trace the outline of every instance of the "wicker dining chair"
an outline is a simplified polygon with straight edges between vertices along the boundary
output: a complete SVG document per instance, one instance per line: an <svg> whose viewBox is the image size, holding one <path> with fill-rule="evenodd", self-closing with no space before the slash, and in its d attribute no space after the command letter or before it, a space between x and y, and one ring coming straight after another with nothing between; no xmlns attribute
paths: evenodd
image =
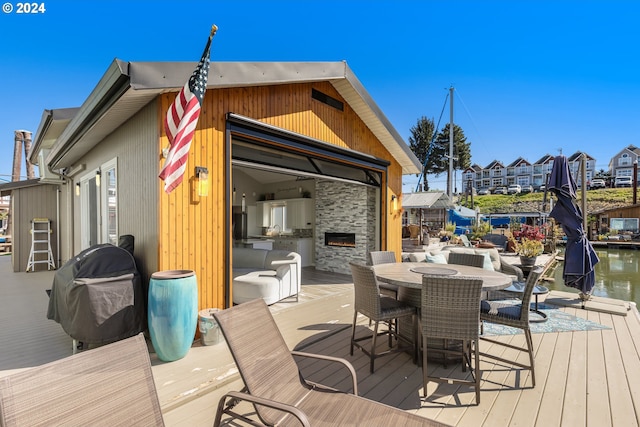
<svg viewBox="0 0 640 427"><path fill-rule="evenodd" d="M483 267L485 260L485 255L466 253L450 252L448 262L450 264L464 265L481 268Z"/></svg>
<svg viewBox="0 0 640 427"><path fill-rule="evenodd" d="M370 373L374 372L374 359L395 352L407 350L399 345L401 340L413 346L414 361L417 357L417 339L410 340L397 333L397 328L395 324L398 318L411 316L415 331L417 323L417 311L415 307L395 299L380 294L379 283L372 267L358 264L350 263L354 284L354 315L350 347L350 355L354 354L354 347L360 348L370 359ZM363 314L374 322L374 328L371 335L355 338L358 313ZM388 335L389 339L389 350L376 353L376 346L377 336ZM387 324L387 330L380 332L378 331L380 321ZM369 350L360 341L371 341ZM393 338L399 341L397 346L393 348Z"/></svg>
<svg viewBox="0 0 640 427"><path fill-rule="evenodd" d="M424 275L422 281L420 328L422 333L422 356L424 397L427 398L427 384L431 381L446 383L466 384L475 387L476 404L480 404L480 386L481 376L478 343L480 323L480 299L483 282L481 278L466 276L457 277L437 275ZM462 370L469 368L473 380L447 377L435 377L428 374L427 356L429 351L435 351L445 354L457 354L462 356ZM446 345L441 349L428 349L427 341L431 338L462 341L461 350L451 349ZM471 360L474 355L474 364Z"/></svg>
<svg viewBox="0 0 640 427"><path fill-rule="evenodd" d="M369 254L369 265L375 265L393 263L397 263L395 252L393 251L370 251ZM393 284L387 283L380 281L379 284L381 294L397 299L398 290L399 286Z"/></svg>
<svg viewBox="0 0 640 427"><path fill-rule="evenodd" d="M529 273L522 296L522 300L509 301L505 300L496 301L492 300L482 300L480 318L484 322L488 322L518 328L524 331L527 347L525 348L501 341L482 336L482 340L507 347L516 350L528 353L529 359L529 365L517 361L504 358L493 354L485 353L480 353L484 356L530 370L533 388L535 385L534 354L532 338L529 321L530 305L534 287L535 287L543 270L541 267L537 267Z"/></svg>
<svg viewBox="0 0 640 427"><path fill-rule="evenodd" d="M264 299L259 298L212 314L221 330L244 384L242 391L229 391L220 398L213 426L237 425L235 419L252 425L303 426L325 427L350 425L373 426L443 427L445 424L359 396L356 371L347 360L332 356L294 351L289 349ZM351 394L304 378L294 357L306 360L318 359L336 374L350 378ZM238 402L249 402L254 408L244 412ZM223 415L234 419L222 419ZM256 416L262 424L256 422Z"/></svg>

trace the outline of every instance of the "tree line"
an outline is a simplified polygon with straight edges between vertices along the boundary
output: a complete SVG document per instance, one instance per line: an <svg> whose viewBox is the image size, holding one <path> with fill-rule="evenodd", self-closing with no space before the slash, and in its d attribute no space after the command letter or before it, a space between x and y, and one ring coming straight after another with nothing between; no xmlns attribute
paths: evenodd
<svg viewBox="0 0 640 427"><path fill-rule="evenodd" d="M409 142L410 148L423 165L422 174L423 187L425 191L429 191L428 175L434 175L437 177L443 173L447 173L449 169L449 141L450 123L446 124L442 130L436 133L435 122L431 119L422 116L410 130L411 134L409 138ZM464 170L471 166L471 159L470 144L464 134L464 132L458 125L454 124L453 164L454 176L456 170Z"/></svg>

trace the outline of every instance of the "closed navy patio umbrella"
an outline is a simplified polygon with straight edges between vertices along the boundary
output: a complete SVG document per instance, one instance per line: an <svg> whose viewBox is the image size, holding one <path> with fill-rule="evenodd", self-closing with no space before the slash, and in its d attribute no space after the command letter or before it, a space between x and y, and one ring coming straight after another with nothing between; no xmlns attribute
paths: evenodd
<svg viewBox="0 0 640 427"><path fill-rule="evenodd" d="M569 166L565 155L555 157L553 167L550 175L548 189L554 192L557 198L557 202L549 215L560 224L567 238L564 260L563 275L565 285L580 290L583 298L588 298L595 283L594 265L598 263L599 259L587 237L583 225L583 215L576 202L576 190L577 186L569 170Z"/></svg>

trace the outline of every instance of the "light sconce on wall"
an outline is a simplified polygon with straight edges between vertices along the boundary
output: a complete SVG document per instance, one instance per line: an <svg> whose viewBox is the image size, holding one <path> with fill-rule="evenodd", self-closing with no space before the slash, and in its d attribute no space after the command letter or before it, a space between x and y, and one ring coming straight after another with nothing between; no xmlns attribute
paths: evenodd
<svg viewBox="0 0 640 427"><path fill-rule="evenodd" d="M100 187L101 183L101 172L99 169L96 173L95 182L97 187Z"/></svg>
<svg viewBox="0 0 640 427"><path fill-rule="evenodd" d="M76 196L80 196L81 185L80 183L76 183L75 188L75 194Z"/></svg>
<svg viewBox="0 0 640 427"><path fill-rule="evenodd" d="M398 199L396 195L392 195L391 197L392 207L392 212L396 212L397 210L397 199Z"/></svg>
<svg viewBox="0 0 640 427"><path fill-rule="evenodd" d="M208 170L206 167L202 167L196 166L195 170L197 190L197 195L201 197L208 196L208 188L209 190L208 181Z"/></svg>
<svg viewBox="0 0 640 427"><path fill-rule="evenodd" d="M234 186L232 194L232 205L235 205L236 201L236 189Z"/></svg>

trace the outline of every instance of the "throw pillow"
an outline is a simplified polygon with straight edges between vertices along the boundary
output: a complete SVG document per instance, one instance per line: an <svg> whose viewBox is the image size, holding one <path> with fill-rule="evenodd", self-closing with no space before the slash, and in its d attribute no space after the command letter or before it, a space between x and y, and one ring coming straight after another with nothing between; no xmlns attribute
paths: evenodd
<svg viewBox="0 0 640 427"><path fill-rule="evenodd" d="M426 257L426 262L430 263L443 264L447 264L447 261L444 255L445 254L437 254L431 255L427 254Z"/></svg>
<svg viewBox="0 0 640 427"><path fill-rule="evenodd" d="M484 253L483 256L484 256L484 260L483 269L491 271L495 271L491 258L489 253Z"/></svg>

